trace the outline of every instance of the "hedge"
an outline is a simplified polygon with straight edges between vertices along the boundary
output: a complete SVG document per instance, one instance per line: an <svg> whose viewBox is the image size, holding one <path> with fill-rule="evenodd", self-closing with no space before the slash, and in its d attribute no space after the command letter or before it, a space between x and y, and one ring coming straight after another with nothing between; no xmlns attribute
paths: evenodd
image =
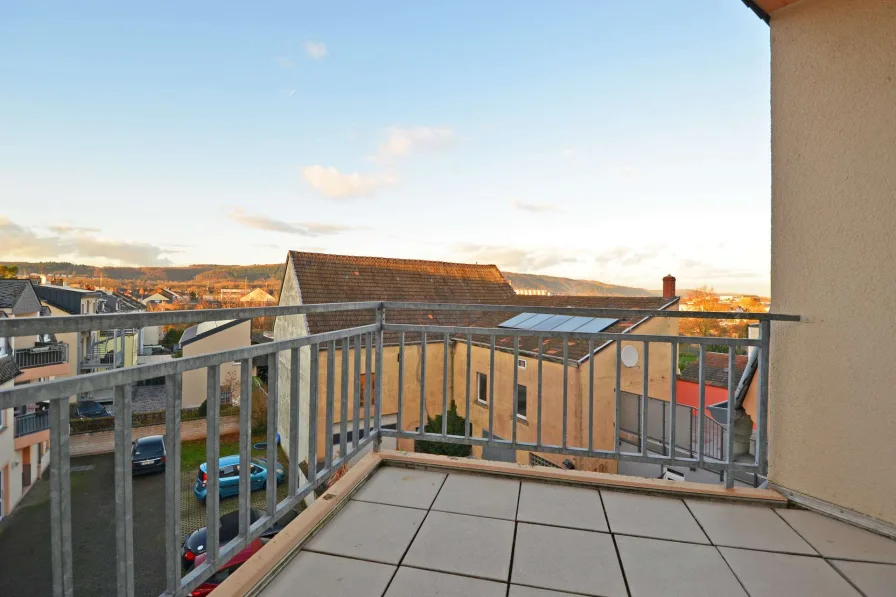
<svg viewBox="0 0 896 597"><path fill-rule="evenodd" d="M70 433L83 433L114 430L114 416L107 417L85 418L71 418L70 423ZM152 412L134 413L132 417L132 427L139 427L165 424L165 411L156 411ZM206 417L200 414L198 408L187 408L181 410L181 421L204 419ZM239 414L239 406L221 405L220 416L227 416Z"/></svg>

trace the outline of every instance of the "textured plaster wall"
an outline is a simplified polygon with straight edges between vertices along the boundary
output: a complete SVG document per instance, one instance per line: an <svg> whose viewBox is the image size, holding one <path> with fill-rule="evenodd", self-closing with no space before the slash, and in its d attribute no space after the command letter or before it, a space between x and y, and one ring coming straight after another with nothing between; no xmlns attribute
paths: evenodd
<svg viewBox="0 0 896 597"><path fill-rule="evenodd" d="M772 294L774 311L801 314L802 323L776 324L773 328L770 379L770 479L779 485L896 524L896 238L896 3L892 0L808 0L773 14L771 22L772 132Z"/></svg>

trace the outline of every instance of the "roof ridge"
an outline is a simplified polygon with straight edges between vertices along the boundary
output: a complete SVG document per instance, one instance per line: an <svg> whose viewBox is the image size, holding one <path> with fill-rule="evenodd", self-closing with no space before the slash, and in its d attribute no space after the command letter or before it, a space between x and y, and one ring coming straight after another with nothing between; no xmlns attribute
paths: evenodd
<svg viewBox="0 0 896 597"><path fill-rule="evenodd" d="M494 268L504 277L503 273L496 264L485 264L435 260L414 259L395 257L369 256L367 255L349 255L290 250L290 253L294 255L306 255L318 258L322 257L331 260L366 260L378 263L390 263L395 262L411 264L434 264L452 266L458 266L478 268Z"/></svg>

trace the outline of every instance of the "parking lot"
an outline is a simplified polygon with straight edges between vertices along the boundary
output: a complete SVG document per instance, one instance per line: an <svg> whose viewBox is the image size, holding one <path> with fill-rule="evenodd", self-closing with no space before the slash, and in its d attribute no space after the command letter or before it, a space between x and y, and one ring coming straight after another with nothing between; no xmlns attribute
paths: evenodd
<svg viewBox="0 0 896 597"><path fill-rule="evenodd" d="M112 453L71 459L71 466L73 570L75 593L79 595L116 595L114 501L114 470ZM3 573L0 577L0 595L32 595L38 597L51 596L49 490L48 473L36 483L11 515L0 521L0 560L3 564ZM135 576L135 595L157 597L164 589L165 570L164 535L164 474L155 474L133 478L133 509ZM196 470L185 470L182 474L182 527L185 534L205 525L205 509L191 493L196 476ZM221 514L238 509L238 499L229 497L221 502ZM264 509L265 491L259 491L252 494L253 507ZM287 483L278 486L278 499L282 499L287 491Z"/></svg>

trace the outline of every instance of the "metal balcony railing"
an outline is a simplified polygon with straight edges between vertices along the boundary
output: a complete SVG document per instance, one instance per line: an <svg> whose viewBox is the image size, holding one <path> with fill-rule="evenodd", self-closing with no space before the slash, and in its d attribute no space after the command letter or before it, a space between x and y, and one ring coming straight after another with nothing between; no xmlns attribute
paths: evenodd
<svg viewBox="0 0 896 597"><path fill-rule="evenodd" d="M65 363L68 361L68 345L64 343L56 343L54 344L47 344L25 349L16 349L15 354L16 362L19 368L23 369L53 365Z"/></svg>
<svg viewBox="0 0 896 597"><path fill-rule="evenodd" d="M187 595L297 504L328 483L339 470L371 442L377 450L383 437L469 445L542 454L706 468L721 473L729 487L737 473L766 473L769 353L771 321L799 321L798 316L758 313L705 313L668 311L375 302L11 319L0 319L0 337L223 320L368 310L372 316L369 324L219 352L16 387L0 391L0 409L50 400L51 569L55 597L73 596L69 418L68 397L105 389L114 390L116 575L118 596L134 595L133 507L130 458L132 431L131 383L164 376L167 389L165 436L168 464L165 473L165 522L166 596ZM748 462L731 458L734 434L727 432L721 459L705 453L706 417L697 417L695 453L672 449L657 455L643 432L638 453L620 450L622 394L622 341L639 345L644 389L663 368L669 372L670 412L676 412L677 335L637 334L637 327L621 333L589 333L388 323L387 312L430 312L446 311L534 313L629 319L690 317L759 320L759 339L687 338L687 343L699 345L701 369L698 413L706 410L703 368L707 345L727 345L732 372L736 348L749 347L759 351L755 458ZM206 500L207 558L184 576L181 572L181 457L180 438L183 375L190 370L207 370L206 462L219 461L221 364L240 362L239 533L234 539L219 547L218 467L208 467ZM252 359L268 359L266 514L250 524L250 471ZM463 435L447 433L449 397L463 403L470 419L473 381L472 346L485 352L489 372L484 437L476 437L467 423ZM527 411L528 441L519 432L519 356L536 360L537 384ZM567 348L571 341L586 341L593 356L596 348L615 343L615 371L595 372L595 358L571 362ZM289 457L287 497L278 502L276 488L277 429L280 418L289 432L284 441ZM396 379L397 424L393 430L383 425L383 386ZM595 375L615 378L615 389L598 397L616 402L607 412L595 411ZM280 355L288 356L287 412L279 409ZM496 356L512 364L512 384L495 387ZM673 348L669 362L651 368L650 347L667 344ZM678 433L689 443L692 430L678 430L675 416L668 418L668 446L679 446ZM728 382L728 428L732 427L737 381L731 373ZM445 348L441 364L425 365L429 342ZM419 368L404 370L409 343L418 344ZM546 364L562 367L562 386L543 376ZM510 414L509 440L495 435L497 410L502 424ZM608 438L594 431L596 415L612 422ZM425 430L427 415L442 414L441 430L433 432ZM398 357L384 371L385 334ZM640 410L640 429L649 429L649 400ZM521 338L538 338L534 352L520 351ZM427 377L434 377L435 396L427 400ZM563 350L544 351L544 341L553 339ZM298 454L307 454L307 476L302 474ZM582 382L574 392L575 405L570 400L571 381ZM409 379L418 385L419 393L406 390ZM448 347L465 356L453 362ZM318 439L323 432L323 453L318 455ZM556 417L546 429L542 417ZM333 427L338 424L338 455ZM405 420L412 412L420 424ZM325 413L320 426L316 414Z"/></svg>
<svg viewBox="0 0 896 597"><path fill-rule="evenodd" d="M19 437L43 431L49 428L50 424L50 412L44 411L15 416L15 428L14 437Z"/></svg>

